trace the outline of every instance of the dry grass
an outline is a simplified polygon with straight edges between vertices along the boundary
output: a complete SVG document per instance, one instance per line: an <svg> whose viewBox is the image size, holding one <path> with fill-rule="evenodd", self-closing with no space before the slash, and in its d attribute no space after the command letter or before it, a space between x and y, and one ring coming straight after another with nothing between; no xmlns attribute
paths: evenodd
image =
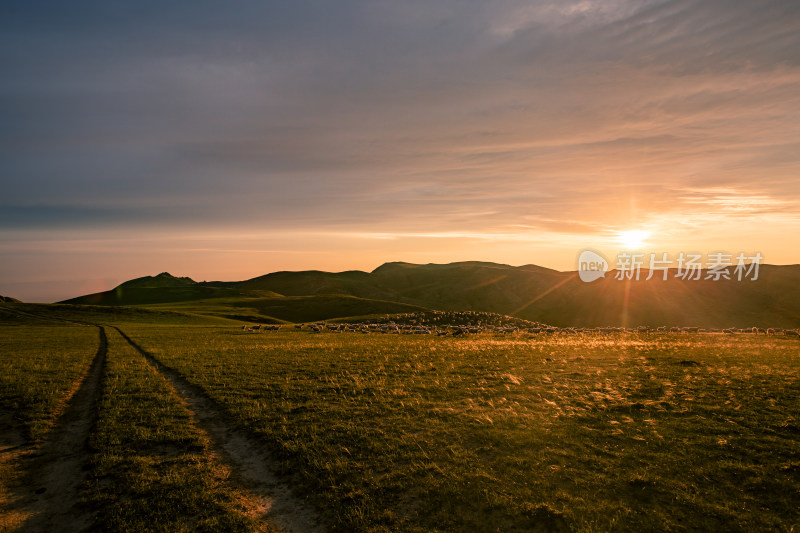
<svg viewBox="0 0 800 533"><path fill-rule="evenodd" d="M49 432L88 369L99 343L97 328L84 326L37 326L15 325L0 328L0 408L13 413L14 418L23 425L25 441L40 442Z"/></svg>
<svg viewBox="0 0 800 533"><path fill-rule="evenodd" d="M143 327L128 330L134 338L168 365L179 370L227 409L235 421L266 440L282 458L285 473L313 495L334 529L345 531L523 530L532 528L594 530L679 530L690 528L725 530L790 530L800 518L800 453L797 446L800 408L800 343L787 339L694 335L506 337L483 335L462 339L404 336L318 335L293 331L246 336L230 329Z"/></svg>
<svg viewBox="0 0 800 533"><path fill-rule="evenodd" d="M158 372L115 331L108 328L109 349L97 424L89 442L92 453L90 476L85 488L85 503L96 512L95 524L98 529L105 531L261 531L256 521L249 517L249 504L228 484L229 470L209 449L208 439L195 425L190 414L174 390Z"/></svg>

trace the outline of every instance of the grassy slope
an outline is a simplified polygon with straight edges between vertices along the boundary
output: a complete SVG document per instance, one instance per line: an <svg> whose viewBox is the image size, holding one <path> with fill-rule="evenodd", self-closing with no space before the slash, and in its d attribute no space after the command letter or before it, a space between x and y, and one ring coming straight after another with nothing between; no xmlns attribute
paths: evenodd
<svg viewBox="0 0 800 533"><path fill-rule="evenodd" d="M57 324L62 325L66 322L95 324L122 323L168 324L175 325L226 325L239 324L237 321L202 313L182 312L165 309L125 306L113 306L70 304L0 304L0 324Z"/></svg>
<svg viewBox="0 0 800 533"><path fill-rule="evenodd" d="M641 281L621 282L613 279L613 273L593 283L582 283L575 273L559 272L527 266L517 268L500 265L470 262L445 265L387 264L373 272L386 285L390 285L402 296L436 309L491 311L562 326L652 325L670 325L712 327L746 327L753 326L798 327L800 323L800 266L762 266L758 281L685 281L672 278L667 281L656 278L646 282L647 272L642 272Z"/></svg>
<svg viewBox="0 0 800 533"><path fill-rule="evenodd" d="M305 271L301 272L278 272L269 274L235 284L243 290L268 290L289 296L302 296L316 294L342 294L373 299L395 299L394 294L374 283L368 273L359 271L352 271L337 273L332 273L317 271Z"/></svg>
<svg viewBox="0 0 800 533"><path fill-rule="evenodd" d="M104 306L127 306L198 300L204 299L233 297L240 296L240 291L234 289L197 285L190 286L168 287L119 287L111 291L93 294L69 300L63 303L74 304Z"/></svg>
<svg viewBox="0 0 800 533"><path fill-rule="evenodd" d="M564 325L570 323L580 326L621 325L666 325L716 327L798 327L800 323L800 267L763 266L759 281L715 281L709 280L685 281L672 278L665 281L655 277L649 281L644 280L623 282L612 279L613 275L589 284L573 278L556 289L540 298L532 305L520 311L518 315L534 320L546 317L554 324Z"/></svg>
<svg viewBox="0 0 800 533"><path fill-rule="evenodd" d="M245 336L231 329L194 331L141 326L128 332L166 364L178 369L229 410L234 418L273 445L295 482L314 495L336 531L482 531L574 528L580 530L698 530L757 531L787 530L800 524L800 454L796 445L800 432L800 343L789 339L705 335L593 336L530 338L495 338L484 334L466 339L339 335L289 331Z"/></svg>
<svg viewBox="0 0 800 533"><path fill-rule="evenodd" d="M217 316L235 320L265 323L300 322L301 323L327 319L333 317L345 317L378 314L391 314L424 311L422 307L399 303L365 299L344 295L317 295L313 296L281 297L255 297L205 300L157 305L147 307L154 310L170 310L182 312Z"/></svg>

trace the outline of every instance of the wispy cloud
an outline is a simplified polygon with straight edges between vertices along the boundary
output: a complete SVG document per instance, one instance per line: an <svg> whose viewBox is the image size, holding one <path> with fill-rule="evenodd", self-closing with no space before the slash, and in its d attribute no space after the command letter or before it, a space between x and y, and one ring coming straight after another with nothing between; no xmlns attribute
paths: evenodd
<svg viewBox="0 0 800 533"><path fill-rule="evenodd" d="M137 8L108 2L18 3L0 8L0 141L0 228L12 231L59 229L81 234L96 225L120 234L126 229L174 233L226 231L233 235L264 228L285 232L393 235L398 254L414 255L419 236L507 235L550 243L580 237L588 241L637 225L661 226L688 239L706 226L710 234L731 217L759 217L790 225L800 197L797 178L800 167L800 4L784 0L762 2L665 0L441 2L267 2L243 0L225 8L210 2L137 3ZM496 240L476 238L488 256ZM304 236L309 251L319 244Z"/></svg>

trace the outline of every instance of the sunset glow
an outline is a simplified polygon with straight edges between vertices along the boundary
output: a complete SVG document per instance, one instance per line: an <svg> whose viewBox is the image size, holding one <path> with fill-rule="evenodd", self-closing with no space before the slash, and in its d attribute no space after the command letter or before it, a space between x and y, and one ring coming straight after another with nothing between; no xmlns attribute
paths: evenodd
<svg viewBox="0 0 800 533"><path fill-rule="evenodd" d="M620 231L618 239L621 245L629 250L635 250L641 248L645 243L645 239L649 236L649 232L641 230Z"/></svg>
<svg viewBox="0 0 800 533"><path fill-rule="evenodd" d="M279 270L372 270L387 261L434 263L475 260L573 270L578 251L589 247L612 256L621 249L646 247L673 254L684 250L762 253L768 264L800 263L800 250L786 235L800 235L800 62L800 10L793 2L558 1L474 3L353 2L333 3L238 2L235 8L183 2L126 10L111 3L80 0L72 3L24 3L0 8L3 77L0 81L0 294L32 301L55 301L163 270L200 280L244 279Z"/></svg>

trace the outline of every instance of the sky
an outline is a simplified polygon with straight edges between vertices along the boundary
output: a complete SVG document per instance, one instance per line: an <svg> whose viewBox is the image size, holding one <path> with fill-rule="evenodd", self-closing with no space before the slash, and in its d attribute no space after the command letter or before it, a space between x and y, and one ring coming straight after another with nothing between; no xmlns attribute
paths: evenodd
<svg viewBox="0 0 800 533"><path fill-rule="evenodd" d="M242 280L278 270L371 270L385 262L442 263L471 260L575 270L578 253L587 248L611 255L629 247L655 252L758 252L771 264L800 264L800 4L794 0L645 0L239 1L0 1L0 294L28 301L49 302L108 289L125 280L164 271L198 280Z"/></svg>

